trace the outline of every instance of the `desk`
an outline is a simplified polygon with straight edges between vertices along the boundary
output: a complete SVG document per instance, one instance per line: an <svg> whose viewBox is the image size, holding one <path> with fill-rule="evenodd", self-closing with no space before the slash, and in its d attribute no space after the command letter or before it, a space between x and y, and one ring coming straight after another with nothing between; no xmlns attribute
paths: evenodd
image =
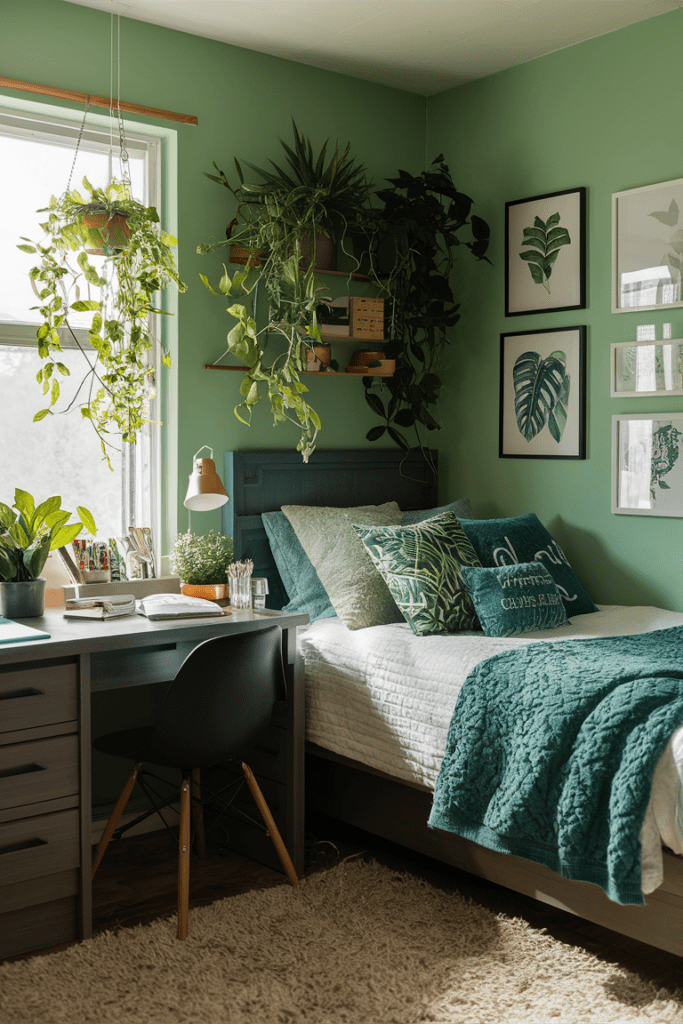
<svg viewBox="0 0 683 1024"><path fill-rule="evenodd" d="M22 621L51 634L49 639L0 646L0 957L91 936L91 747L90 704L91 692L171 681L187 654L201 642L214 636L257 630L273 623L281 626L288 687L287 701L276 703L267 735L249 760L268 800L269 789L277 792L277 810L272 809L298 874L303 872L304 806L304 688L302 667L296 644L296 627L308 623L308 616L271 612L234 611L231 615L200 620L151 621L139 616L102 621L64 619L62 611L48 610L43 617ZM248 855L264 834L250 835L245 825L230 845ZM262 859L270 857L265 838Z"/></svg>

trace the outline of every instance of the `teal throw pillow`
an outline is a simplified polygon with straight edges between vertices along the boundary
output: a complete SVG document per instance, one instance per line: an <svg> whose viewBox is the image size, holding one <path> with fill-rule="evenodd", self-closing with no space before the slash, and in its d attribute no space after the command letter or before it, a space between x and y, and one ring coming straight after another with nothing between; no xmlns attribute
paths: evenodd
<svg viewBox="0 0 683 1024"><path fill-rule="evenodd" d="M453 511L458 518L472 519L472 516L469 499L459 499L445 505L430 510L426 509L420 510L410 510L403 513L402 525L410 525L418 523L447 511Z"/></svg>
<svg viewBox="0 0 683 1024"><path fill-rule="evenodd" d="M482 564L489 567L537 561L547 568L556 584L569 617L597 611L595 604L579 582L561 548L534 513L525 516L487 520L462 519L462 527L470 540Z"/></svg>
<svg viewBox="0 0 683 1024"><path fill-rule="evenodd" d="M454 512L446 512L420 523L397 526L354 526L402 614L416 635L479 629L479 625L471 599L462 585L460 574L462 565L481 565Z"/></svg>
<svg viewBox="0 0 683 1024"><path fill-rule="evenodd" d="M282 610L291 613L305 613L309 615L311 622L321 618L331 617L336 614L328 595L315 569L302 546L288 518L282 512L262 513L261 517L269 542L275 563L290 601Z"/></svg>
<svg viewBox="0 0 683 1024"><path fill-rule="evenodd" d="M462 580L470 595L485 634L492 637L514 636L526 632L544 630L569 624L558 588L548 570L539 561L496 567L461 567Z"/></svg>

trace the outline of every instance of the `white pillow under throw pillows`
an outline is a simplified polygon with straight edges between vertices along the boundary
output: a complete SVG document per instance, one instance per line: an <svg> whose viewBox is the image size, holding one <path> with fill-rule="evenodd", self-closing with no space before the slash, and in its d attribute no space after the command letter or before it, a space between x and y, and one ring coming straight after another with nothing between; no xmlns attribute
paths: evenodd
<svg viewBox="0 0 683 1024"><path fill-rule="evenodd" d="M401 525L403 514L395 501L383 504L344 508L286 505L282 508L319 577L339 618L352 630L378 625L405 621L382 577L351 524L374 526Z"/></svg>

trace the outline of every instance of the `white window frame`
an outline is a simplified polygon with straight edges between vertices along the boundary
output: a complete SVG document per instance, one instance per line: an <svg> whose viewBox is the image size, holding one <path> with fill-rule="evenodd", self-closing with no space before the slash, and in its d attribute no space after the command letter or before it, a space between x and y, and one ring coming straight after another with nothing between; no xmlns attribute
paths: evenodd
<svg viewBox="0 0 683 1024"><path fill-rule="evenodd" d="M175 464L177 421L177 318L155 315L155 331L172 355L172 371L162 370L158 349L152 352L157 395L151 407L151 419L161 421L163 428L150 430L150 483L152 518L152 525L158 574L169 570L162 563L161 552L169 549L168 539L177 532L177 509L175 500L168 499L176 491L177 471ZM134 124L126 119L125 131L128 148L146 151L148 163L146 203L160 209L165 229L175 235L177 231L177 131L165 126ZM75 149L84 112L0 94L0 135L11 133L54 142L56 136L64 140L63 146ZM81 144L104 151L113 149L112 172L120 178L118 130L107 115L94 114L91 108L88 112ZM0 321L0 344L27 347L35 343L36 324ZM135 470L132 466L126 476L126 502L129 516L135 488ZM163 307L170 313L177 313L177 295L173 288L163 292ZM76 347L67 331L60 331L64 348ZM78 341L88 343L87 330L75 330ZM78 163L71 186L78 189Z"/></svg>

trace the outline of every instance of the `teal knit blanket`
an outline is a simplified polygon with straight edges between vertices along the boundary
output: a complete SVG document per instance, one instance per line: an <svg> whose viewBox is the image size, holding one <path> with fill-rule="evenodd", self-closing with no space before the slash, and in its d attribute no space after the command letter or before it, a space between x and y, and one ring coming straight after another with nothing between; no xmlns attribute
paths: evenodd
<svg viewBox="0 0 683 1024"><path fill-rule="evenodd" d="M543 864L567 878L598 884L612 900L624 904L642 904L640 831L650 796L652 778L658 760L673 731L683 723L683 626L641 635L533 644L488 658L471 672L462 688L450 726L446 750L437 782L429 825L458 834L492 850L512 854Z"/></svg>

